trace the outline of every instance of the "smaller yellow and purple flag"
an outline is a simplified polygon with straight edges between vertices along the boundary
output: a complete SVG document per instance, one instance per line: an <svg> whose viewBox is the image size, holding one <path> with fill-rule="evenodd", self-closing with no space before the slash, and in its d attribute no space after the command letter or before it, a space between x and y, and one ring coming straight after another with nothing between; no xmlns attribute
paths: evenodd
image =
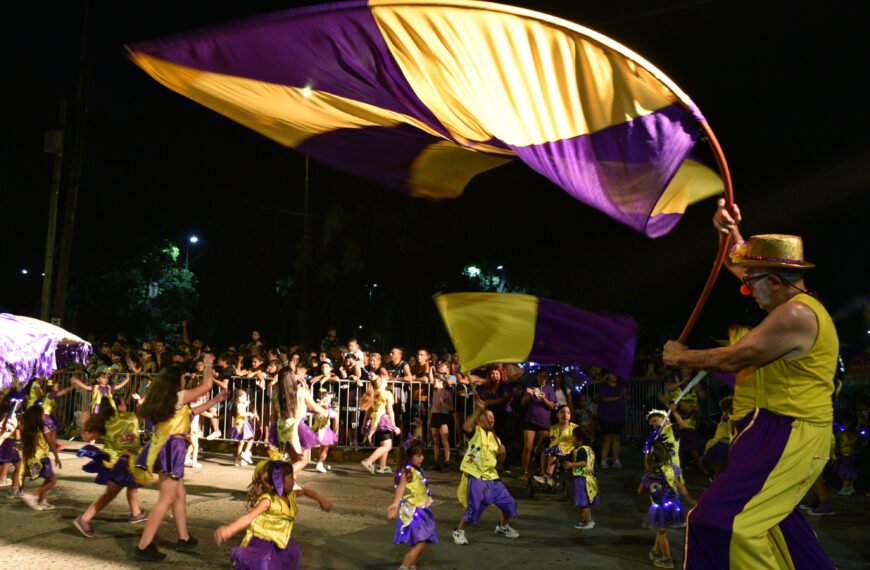
<svg viewBox="0 0 870 570"><path fill-rule="evenodd" d="M434 299L456 350L460 354L463 370L470 370L490 363L531 361L550 364L589 366L597 365L627 379L632 371L638 328L636 322L629 316L586 311L557 301L524 294L472 292L463 293L437 294Z"/></svg>

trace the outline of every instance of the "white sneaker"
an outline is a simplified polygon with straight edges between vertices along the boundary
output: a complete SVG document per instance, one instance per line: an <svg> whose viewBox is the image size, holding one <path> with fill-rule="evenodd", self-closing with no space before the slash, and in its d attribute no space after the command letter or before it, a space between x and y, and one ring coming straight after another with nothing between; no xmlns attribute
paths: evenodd
<svg viewBox="0 0 870 570"><path fill-rule="evenodd" d="M42 510L39 504L37 496L25 493L20 494L20 499L29 507L34 510Z"/></svg>
<svg viewBox="0 0 870 570"><path fill-rule="evenodd" d="M613 461L613 465L612 466L617 469L621 469L624 467L623 466L620 460L618 458Z"/></svg>
<svg viewBox="0 0 870 570"><path fill-rule="evenodd" d="M205 439L208 440L213 440L219 438L222 434L220 430L218 430L210 433Z"/></svg>
<svg viewBox="0 0 870 570"><path fill-rule="evenodd" d="M580 530L585 530L587 527L587 523L583 521L580 521L573 525L573 528Z"/></svg>
<svg viewBox="0 0 870 570"><path fill-rule="evenodd" d="M45 501L38 503L39 510L51 510L55 509L55 506L51 504L46 500Z"/></svg>
<svg viewBox="0 0 870 570"><path fill-rule="evenodd" d="M454 543L460 545L467 545L468 541L465 535L465 530L454 529L452 534L453 536Z"/></svg>
<svg viewBox="0 0 870 570"><path fill-rule="evenodd" d="M186 467L193 467L193 462L190 460L185 460L184 465Z"/></svg>
<svg viewBox="0 0 870 570"><path fill-rule="evenodd" d="M495 534L514 539L520 537L519 533L508 524L503 525L499 524L495 528Z"/></svg>
<svg viewBox="0 0 870 570"><path fill-rule="evenodd" d="M195 469L198 469L203 467L203 465L201 463L197 462L192 462L190 466L191 467Z"/></svg>
<svg viewBox="0 0 870 570"><path fill-rule="evenodd" d="M8 486L12 485L12 479L8 478L7 478L4 480L0 481L0 487L4 486Z"/></svg>
<svg viewBox="0 0 870 570"><path fill-rule="evenodd" d="M392 474L393 472L392 468L388 465L385 466L376 468L376 472L379 474Z"/></svg>
<svg viewBox="0 0 870 570"><path fill-rule="evenodd" d="M594 520L589 520L582 529L583 530L587 530L591 529L595 527L595 523Z"/></svg>
<svg viewBox="0 0 870 570"><path fill-rule="evenodd" d="M250 463L252 463L252 454L250 451L246 451L241 453L242 458L246 460Z"/></svg>
<svg viewBox="0 0 870 570"><path fill-rule="evenodd" d="M245 465L252 465L252 461L245 456L243 454L240 458L241 463Z"/></svg>
<svg viewBox="0 0 870 570"><path fill-rule="evenodd" d="M537 475L533 477L533 480L538 483L543 485L547 484L547 478L543 475Z"/></svg>
<svg viewBox="0 0 870 570"><path fill-rule="evenodd" d="M315 468L318 472L325 473L327 472L327 470L322 462L318 461L317 464Z"/></svg>
<svg viewBox="0 0 870 570"><path fill-rule="evenodd" d="M374 464L367 460L363 460L362 459L361 464L367 471L369 471L371 475L375 475L375 469Z"/></svg>

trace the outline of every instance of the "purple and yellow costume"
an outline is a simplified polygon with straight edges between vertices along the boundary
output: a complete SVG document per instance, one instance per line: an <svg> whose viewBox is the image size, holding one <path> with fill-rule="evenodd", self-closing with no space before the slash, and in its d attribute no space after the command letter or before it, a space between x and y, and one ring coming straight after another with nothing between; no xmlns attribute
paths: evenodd
<svg viewBox="0 0 870 570"><path fill-rule="evenodd" d="M848 428L835 424L836 459L832 466L832 471L836 477L843 481L854 481L858 479L859 471L860 437L859 433L853 428Z"/></svg>
<svg viewBox="0 0 870 570"><path fill-rule="evenodd" d="M680 468L673 465L667 464L660 467L654 472L646 472L642 479L642 485L649 495L652 504L643 522L643 526L657 531L669 528L680 528L685 526L677 484L681 477Z"/></svg>
<svg viewBox="0 0 870 570"><path fill-rule="evenodd" d="M766 568L815 569L834 568L814 533L797 508L799 502L824 467L830 456L833 414L832 399L839 347L836 330L830 316L818 300L801 292L787 303L801 303L815 313L819 329L815 342L807 354L798 358L781 358L759 368L739 371L735 387L732 418L737 432L731 444L728 464L701 497L699 504L689 512L686 540L685 568L711 570L735 568Z"/></svg>
<svg viewBox="0 0 870 570"><path fill-rule="evenodd" d="M179 407L170 418L154 426L154 432L150 441L142 450L136 461L136 467L146 471L151 474L165 474L174 479L184 479L184 464L188 442L186 436L190 433L191 411L190 405L182 404L184 390L178 394Z"/></svg>
<svg viewBox="0 0 870 570"><path fill-rule="evenodd" d="M457 490L457 496L465 511L464 520L475 525L488 505L496 505L506 517L516 516L516 502L500 479L496 470L500 441L493 431L476 426L475 431L468 443L468 448L461 464L460 469L463 475Z"/></svg>
<svg viewBox="0 0 870 570"><path fill-rule="evenodd" d="M599 489L597 479L594 474L595 458L594 451L588 446L579 446L572 449L570 453L572 462L584 461L584 457L581 453L585 454L586 467L573 467L572 472L574 480L574 506L581 508L588 508L599 504Z"/></svg>
<svg viewBox="0 0 870 570"><path fill-rule="evenodd" d="M434 516L429 508L432 503L432 499L427 479L419 468L407 464L400 473L400 477L406 477L405 494L402 498L399 506L397 527L394 538L394 544L405 544L410 547L421 542L438 543L437 531Z"/></svg>
<svg viewBox="0 0 870 570"><path fill-rule="evenodd" d="M106 424L103 450L91 444L82 447L76 454L80 457L87 457L92 460L82 467L83 471L97 475L95 483L105 485L110 482L126 488L137 488L141 486L133 469L140 446L138 416L132 412L125 412L114 415Z"/></svg>
<svg viewBox="0 0 870 570"><path fill-rule="evenodd" d="M262 494L257 500L257 504L264 500L269 500L271 506L251 523L240 546L233 549L230 560L234 568L242 570L294 570L300 567L302 550L292 536L293 525L297 511L296 496L293 491L282 498L276 492Z"/></svg>

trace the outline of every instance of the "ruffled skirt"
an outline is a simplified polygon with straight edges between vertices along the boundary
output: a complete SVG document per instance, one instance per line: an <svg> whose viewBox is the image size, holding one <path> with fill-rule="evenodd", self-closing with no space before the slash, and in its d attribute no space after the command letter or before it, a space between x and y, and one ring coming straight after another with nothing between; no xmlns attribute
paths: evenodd
<svg viewBox="0 0 870 570"><path fill-rule="evenodd" d="M328 447L334 446L338 444L338 437L334 431L328 426L325 426L318 431L317 434L320 446Z"/></svg>
<svg viewBox="0 0 870 570"><path fill-rule="evenodd" d="M13 437L4 441L0 447L0 464L5 463L12 463L12 464L20 462L21 457L15 446L15 441Z"/></svg>
<svg viewBox="0 0 870 570"><path fill-rule="evenodd" d="M147 461L150 448L153 444L149 442L142 450L136 461L136 467L143 469L155 474L163 473L174 479L183 479L184 475L184 465L188 443L185 437L180 435L172 435L164 444L156 456L153 466L149 468Z"/></svg>
<svg viewBox="0 0 870 570"><path fill-rule="evenodd" d="M837 457L832 466L832 471L834 475L842 481L854 481L858 479L858 455L842 455Z"/></svg>
<svg viewBox="0 0 870 570"><path fill-rule="evenodd" d="M300 423L298 426L298 433L300 445L302 451L308 450L314 447L320 446L320 442L316 434L312 431L308 425L304 423Z"/></svg>
<svg viewBox="0 0 870 570"><path fill-rule="evenodd" d="M421 542L427 542L433 544L438 544L438 539L436 525L434 517L430 509L419 507L415 509L414 515L412 520L408 525L403 527L403 521L399 517L394 539L394 544L405 544L410 547Z"/></svg>
<svg viewBox="0 0 870 570"><path fill-rule="evenodd" d="M83 466L82 470L88 473L96 474L95 483L101 485L105 485L112 482L122 487L133 489L141 487L137 482L130 469L130 460L128 455L122 455L115 463L112 467L107 467L104 462L109 460L110 458L107 454L95 446L91 445L85 445L77 452L77 456L90 458L92 460Z"/></svg>
<svg viewBox="0 0 870 570"><path fill-rule="evenodd" d="M230 439L237 440L248 440L253 439L255 434L254 429L250 421L246 419L243 424L241 430L238 429L234 426L231 433Z"/></svg>
<svg viewBox="0 0 870 570"><path fill-rule="evenodd" d="M43 458L37 463L32 462L28 463L26 472L30 479L34 480L41 477L46 481L55 475L50 458Z"/></svg>
<svg viewBox="0 0 870 570"><path fill-rule="evenodd" d="M295 570L300 567L302 551L298 543L291 537L286 548L282 550L273 542L255 537L252 537L246 547L241 546L233 548L230 560L234 568L242 570Z"/></svg>
<svg viewBox="0 0 870 570"><path fill-rule="evenodd" d="M669 499L660 504L652 504L643 522L643 526L655 530L659 530L669 528L680 528L685 526L685 522L680 504L679 499Z"/></svg>

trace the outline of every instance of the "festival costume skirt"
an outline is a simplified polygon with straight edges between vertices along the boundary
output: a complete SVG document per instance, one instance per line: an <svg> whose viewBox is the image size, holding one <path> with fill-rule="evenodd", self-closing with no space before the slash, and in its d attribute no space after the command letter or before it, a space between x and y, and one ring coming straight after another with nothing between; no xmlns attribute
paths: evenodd
<svg viewBox="0 0 870 570"><path fill-rule="evenodd" d="M272 541L252 537L247 546L233 548L230 560L234 568L241 570L296 570L300 567L302 551L298 543L291 537L285 549L281 549Z"/></svg>
<svg viewBox="0 0 870 570"><path fill-rule="evenodd" d="M43 458L37 463L28 463L28 467L27 472L30 479L34 480L40 477L47 481L55 475L52 466L50 458Z"/></svg>
<svg viewBox="0 0 870 570"><path fill-rule="evenodd" d="M128 455L122 455L115 463L112 467L107 467L104 462L110 460L110 456L95 446L90 444L82 447L77 453L77 457L86 457L92 460L83 466L82 470L88 473L96 474L95 483L101 485L105 485L111 482L125 488L135 489L142 487L137 482L130 470L130 459Z"/></svg>
<svg viewBox="0 0 870 570"><path fill-rule="evenodd" d="M63 423L54 416L49 414L43 414L44 427L52 431L61 431L63 428Z"/></svg>
<svg viewBox="0 0 870 570"><path fill-rule="evenodd" d="M234 425L231 433L230 438L231 439L239 441L240 440L244 441L248 440L253 439L255 434L254 429L249 420L246 418L240 432Z"/></svg>
<svg viewBox="0 0 870 570"><path fill-rule="evenodd" d="M268 434L268 442L272 447L279 448L280 444L278 437L277 423L273 421L270 424Z"/></svg>
<svg viewBox="0 0 870 570"><path fill-rule="evenodd" d="M136 467L147 470L155 474L163 473L174 479L183 479L184 475L184 464L186 456L186 451L188 443L186 439L183 435L175 434L166 441L156 456L153 466L149 469L147 465L148 454L152 443L148 443L141 451L136 461Z"/></svg>
<svg viewBox="0 0 870 570"><path fill-rule="evenodd" d="M599 498L598 494L590 503L586 487L586 477L574 477L574 507L588 508L599 504Z"/></svg>
<svg viewBox="0 0 870 570"><path fill-rule="evenodd" d="M385 413L380 418L376 427L375 432L388 433L392 435L395 431L395 426L390 416ZM370 430L371 424L371 420L370 418L365 427L365 431L367 434Z"/></svg>
<svg viewBox="0 0 870 570"><path fill-rule="evenodd" d="M0 445L0 464L6 463L10 463L12 464L20 462L21 458L19 453L15 446L15 438L9 438Z"/></svg>
<svg viewBox="0 0 870 570"><path fill-rule="evenodd" d="M421 507L416 507L412 520L408 525L403 527L403 522L401 518L398 519L397 527L394 538L394 544L405 544L410 547L421 542L427 542L433 544L438 544L438 539L436 525L434 516L429 508Z"/></svg>
<svg viewBox="0 0 870 570"><path fill-rule="evenodd" d="M853 481L857 480L859 475L858 470L858 455L842 455L837 457L832 466L832 471L834 475L842 481Z"/></svg>
<svg viewBox="0 0 870 570"><path fill-rule="evenodd" d="M681 508L680 501L676 498L664 500L662 504L652 504L643 522L643 526L655 530L660 530L668 528L680 528L685 526L685 522Z"/></svg>
<svg viewBox="0 0 870 570"><path fill-rule="evenodd" d="M707 450L702 459L703 463L718 468L724 467L727 463L728 455L729 443L722 442L718 442L713 445Z"/></svg>
<svg viewBox="0 0 870 570"><path fill-rule="evenodd" d="M305 451L321 445L317 435L312 431L308 425L304 423L300 423L298 426L298 433L301 450Z"/></svg>
<svg viewBox="0 0 870 570"><path fill-rule="evenodd" d="M328 426L325 426L318 431L317 434L320 446L327 447L334 446L338 444L338 437L334 431Z"/></svg>

